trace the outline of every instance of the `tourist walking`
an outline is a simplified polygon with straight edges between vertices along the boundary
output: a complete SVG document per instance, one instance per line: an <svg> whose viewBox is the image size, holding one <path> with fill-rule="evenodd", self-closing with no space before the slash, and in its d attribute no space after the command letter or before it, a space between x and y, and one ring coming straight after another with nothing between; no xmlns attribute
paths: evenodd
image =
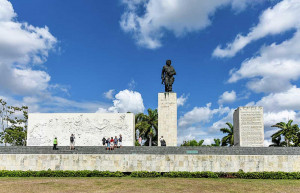
<svg viewBox="0 0 300 193"><path fill-rule="evenodd" d="M119 138L119 146L121 149L122 145L122 135L120 133Z"/></svg>
<svg viewBox="0 0 300 193"><path fill-rule="evenodd" d="M75 135L73 134L71 134L70 139L70 149L73 150L75 149Z"/></svg>
<svg viewBox="0 0 300 193"><path fill-rule="evenodd" d="M141 135L138 140L140 146L142 146L142 140Z"/></svg>
<svg viewBox="0 0 300 193"><path fill-rule="evenodd" d="M105 146L106 141L105 137L103 137L102 142L103 146Z"/></svg>
<svg viewBox="0 0 300 193"><path fill-rule="evenodd" d="M58 150L57 147L58 142L57 141L57 137L55 137L53 143L53 150Z"/></svg>

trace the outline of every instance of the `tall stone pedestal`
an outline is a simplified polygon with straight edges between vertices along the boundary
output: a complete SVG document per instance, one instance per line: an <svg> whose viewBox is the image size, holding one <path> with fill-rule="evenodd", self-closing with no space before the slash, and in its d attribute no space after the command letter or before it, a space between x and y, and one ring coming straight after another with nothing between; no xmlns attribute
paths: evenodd
<svg viewBox="0 0 300 193"><path fill-rule="evenodd" d="M159 93L158 96L158 145L161 146L161 145L159 140L162 135L168 147L169 146L177 146L177 94L172 92L168 93Z"/></svg>
<svg viewBox="0 0 300 193"><path fill-rule="evenodd" d="M264 139L264 132L263 111L263 107L258 107L250 106L248 107L239 107L239 108L235 110L233 117L234 125L234 145L236 146L247 147L263 147Z"/></svg>

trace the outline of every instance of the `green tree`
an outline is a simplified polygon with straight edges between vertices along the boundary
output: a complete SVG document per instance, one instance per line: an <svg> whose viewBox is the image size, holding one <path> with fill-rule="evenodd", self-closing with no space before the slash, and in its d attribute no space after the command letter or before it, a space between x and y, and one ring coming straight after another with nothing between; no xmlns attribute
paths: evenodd
<svg viewBox="0 0 300 193"><path fill-rule="evenodd" d="M199 142L197 142L194 138L193 140L185 141L184 140L183 144L180 145L182 146L203 146L204 140L199 140Z"/></svg>
<svg viewBox="0 0 300 193"><path fill-rule="evenodd" d="M28 107L26 106L19 107L9 106L5 105L8 104L0 98L0 112L1 118L0 122L2 130L0 133L0 143L4 143L6 145L7 143L14 146L26 146L27 129L28 111Z"/></svg>
<svg viewBox="0 0 300 193"><path fill-rule="evenodd" d="M221 146L221 140L219 139L214 139L214 144L211 144L211 146Z"/></svg>
<svg viewBox="0 0 300 193"><path fill-rule="evenodd" d="M286 143L283 141L281 141L281 136L277 136L279 137L274 138L276 137L272 138L272 144L269 145L269 147L277 147L286 146Z"/></svg>
<svg viewBox="0 0 300 193"><path fill-rule="evenodd" d="M287 147L291 146L291 142L294 141L294 142L299 140L298 139L297 133L299 132L299 128L297 124L292 124L293 120L289 120L287 123L283 122L278 123L270 127L276 127L280 129L270 137L275 138L276 138L282 135L283 137L284 135L285 142Z"/></svg>
<svg viewBox="0 0 300 193"><path fill-rule="evenodd" d="M137 114L135 117L136 122L135 129L139 131L139 136L141 136L145 140L145 145L153 146L151 145L157 145L157 138L158 120L158 116L157 109L153 110L149 108L147 111L148 113L148 115L146 115L142 113Z"/></svg>
<svg viewBox="0 0 300 193"><path fill-rule="evenodd" d="M234 134L233 125L231 123L227 122L226 121L226 125L230 128L229 129L227 128L221 128L220 131L222 131L224 134L228 134L222 138L222 144L220 145L225 146L229 145L232 146L234 145Z"/></svg>

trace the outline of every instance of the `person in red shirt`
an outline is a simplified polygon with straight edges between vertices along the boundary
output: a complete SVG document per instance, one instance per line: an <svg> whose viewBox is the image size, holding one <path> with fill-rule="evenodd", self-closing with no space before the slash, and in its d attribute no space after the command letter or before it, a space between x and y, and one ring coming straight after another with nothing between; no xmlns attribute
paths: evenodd
<svg viewBox="0 0 300 193"><path fill-rule="evenodd" d="M110 144L111 151L112 150L114 150L114 141L113 137L111 137Z"/></svg>

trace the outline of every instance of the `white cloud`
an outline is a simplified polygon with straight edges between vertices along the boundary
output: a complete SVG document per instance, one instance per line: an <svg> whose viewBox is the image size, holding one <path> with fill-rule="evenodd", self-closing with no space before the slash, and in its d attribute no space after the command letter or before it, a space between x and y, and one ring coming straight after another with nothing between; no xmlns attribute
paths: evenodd
<svg viewBox="0 0 300 193"><path fill-rule="evenodd" d="M187 33L202 30L211 24L211 17L216 11L218 9L231 4L233 9L241 10L245 8L247 3L253 3L249 0L216 0L210 1L188 0L150 0L146 1L136 0L135 1L123 0L122 2L127 6L124 14L122 15L120 23L121 27L124 31L132 34L138 45L144 47L152 49L158 48L162 46L161 39L164 34L164 30L168 30L174 33L176 37L183 36ZM140 13L139 8L143 8L143 15L138 14Z"/></svg>
<svg viewBox="0 0 300 193"><path fill-rule="evenodd" d="M48 27L35 27L27 23L23 22L22 23L17 21L16 15L10 2L6 0L0 0L0 70L0 88L18 95L29 94L34 95L46 91L50 80L50 75L43 71L33 69L31 64L39 64L45 62L48 56L48 52L53 49L57 41L55 37L50 33Z"/></svg>
<svg viewBox="0 0 300 193"><path fill-rule="evenodd" d="M98 109L97 113L113 112L114 113L124 113L128 112L137 113L144 112L145 107L144 106L142 97L140 93L135 91L131 91L126 89L126 90L121 91L117 94L115 96L115 100L113 100L113 106L112 106L108 108L104 108L102 107Z"/></svg>
<svg viewBox="0 0 300 193"><path fill-rule="evenodd" d="M224 107L220 107L217 109L211 109L211 103L209 103L205 106L207 107L194 107L193 110L189 111L179 118L179 122L178 124L180 127L192 125L196 123L204 123L209 121L215 114L219 114L221 115L229 111L229 109L228 107L222 108Z"/></svg>
<svg viewBox="0 0 300 193"><path fill-rule="evenodd" d="M270 139L268 140L264 140L263 145L265 147L270 147L268 146L272 144L272 143Z"/></svg>
<svg viewBox="0 0 300 193"><path fill-rule="evenodd" d="M282 110L284 111L274 112L268 112L264 113L264 123L265 127L272 127L270 126L274 125L279 122L288 122L288 120L293 119L291 120L296 120L296 112L291 110Z"/></svg>
<svg viewBox="0 0 300 193"><path fill-rule="evenodd" d="M255 104L258 106L263 106L265 111L278 112L278 111L289 110L295 110L299 111L300 109L300 88L297 88L295 85L288 90L283 92L277 93L272 93L264 97Z"/></svg>
<svg viewBox="0 0 300 193"><path fill-rule="evenodd" d="M228 43L225 48L221 48L220 44L214 51L212 56L221 57L231 57L233 56L251 42L264 37L268 35L273 35L281 33L291 29L295 29L300 27L300 20L297 18L300 18L300 0L283 0L277 4L273 7L269 8L262 13L259 19L259 23L251 29L249 33L245 36L238 34L235 39L232 43Z"/></svg>
<svg viewBox="0 0 300 193"><path fill-rule="evenodd" d="M105 98L112 100L114 98L113 94L114 95L115 90L114 89L110 89L110 90L104 93Z"/></svg>
<svg viewBox="0 0 300 193"><path fill-rule="evenodd" d="M178 98L177 99L177 107L182 106L185 104L189 96L190 95L185 96L184 94L182 95Z"/></svg>
<svg viewBox="0 0 300 193"><path fill-rule="evenodd" d="M0 0L0 21L9 21L17 15L14 12L12 5L9 1L5 0Z"/></svg>
<svg viewBox="0 0 300 193"><path fill-rule="evenodd" d="M213 134L213 133L217 133L222 134L220 133L219 133L221 128L227 128L226 122L229 122L233 124L233 114L235 110L236 109L230 109L227 114L228 115L226 115L219 120L213 123L211 127L210 126L208 131Z"/></svg>
<svg viewBox="0 0 300 193"><path fill-rule="evenodd" d="M225 91L219 98L218 103L220 104L229 103L233 103L236 99L237 98L236 93L233 89L231 92Z"/></svg>
<svg viewBox="0 0 300 193"><path fill-rule="evenodd" d="M276 44L274 43L268 46L263 47L260 51L259 55L243 62L239 70L231 70L231 76L228 82L232 83L237 81L241 79L250 79L247 85L248 88L256 92L278 92L287 90L292 87L291 81L299 79L300 75L300 31L297 31L291 39L285 41L280 44Z"/></svg>

